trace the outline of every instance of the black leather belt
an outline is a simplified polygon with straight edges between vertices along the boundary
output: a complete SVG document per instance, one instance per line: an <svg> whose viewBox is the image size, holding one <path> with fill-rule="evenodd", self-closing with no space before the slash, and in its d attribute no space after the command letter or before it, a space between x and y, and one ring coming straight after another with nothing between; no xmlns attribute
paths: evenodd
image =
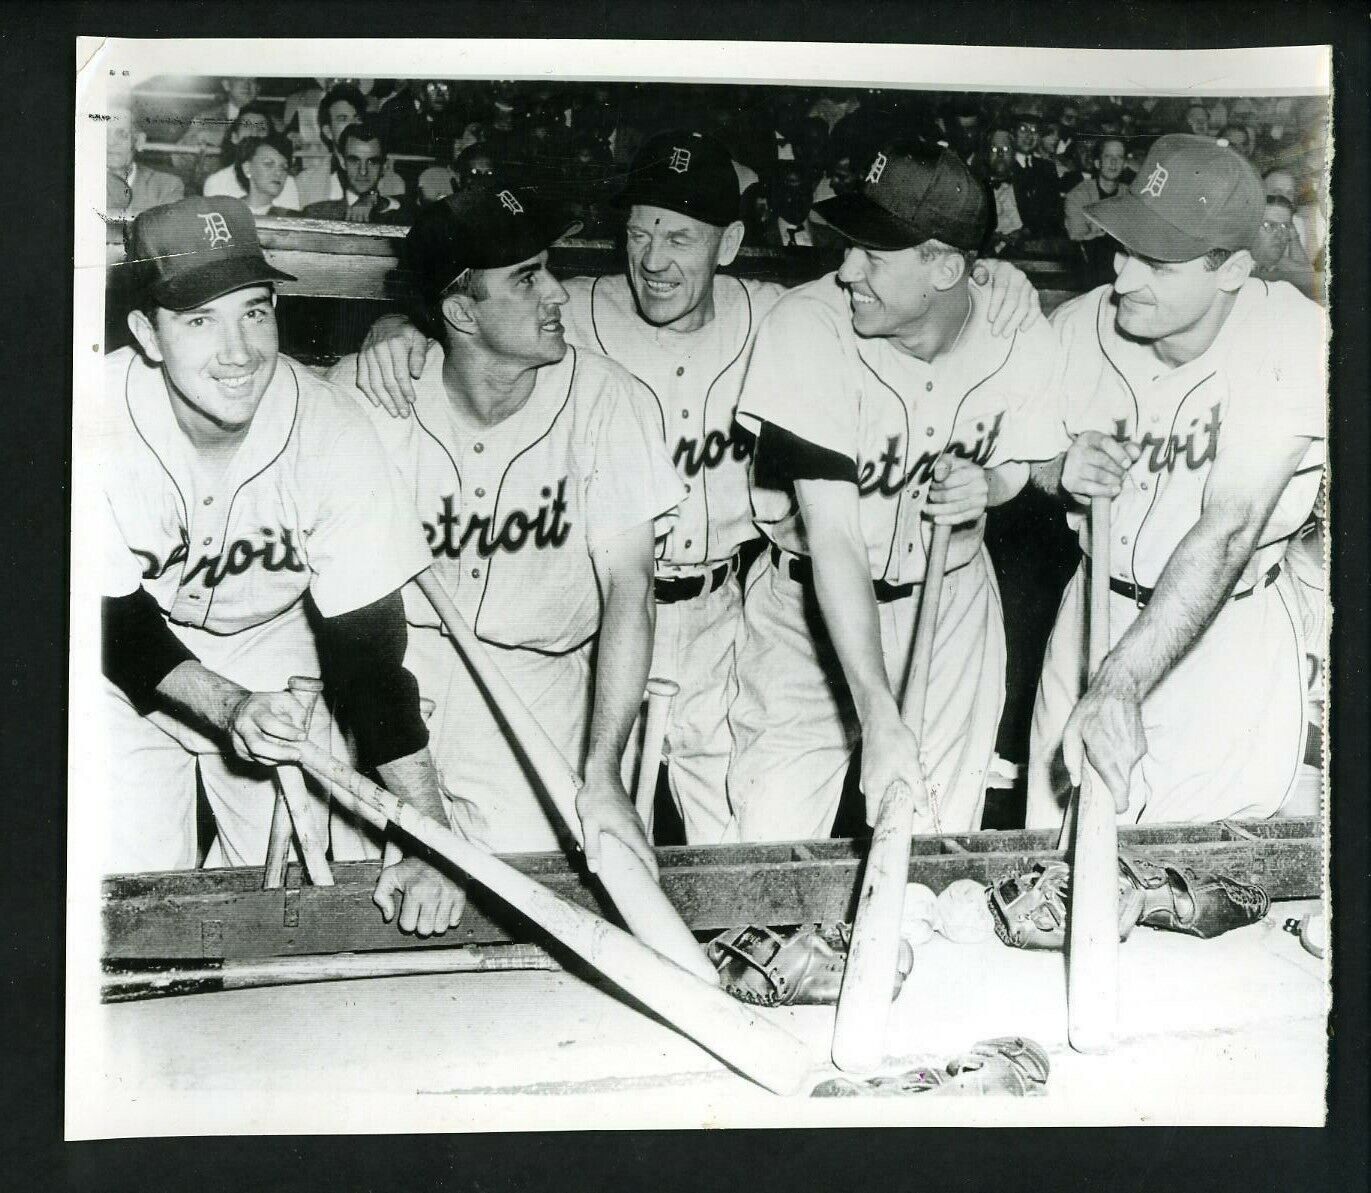
<svg viewBox="0 0 1371 1193"><path fill-rule="evenodd" d="M772 565L793 581L803 585L812 585L812 560L803 556L787 556L773 544L770 549L770 556ZM886 603L905 598L913 594L918 585L914 583L899 585L893 585L882 580L873 580L873 589L878 603Z"/></svg>
<svg viewBox="0 0 1371 1193"><path fill-rule="evenodd" d="M1135 585L1111 576L1109 586L1111 591L1132 601L1139 607L1145 606L1153 596L1155 589ZM1275 581L1281 570L1281 563L1276 563L1253 587L1233 595L1229 600L1236 601L1247 598L1255 592L1268 586Z"/></svg>
<svg viewBox="0 0 1371 1193"><path fill-rule="evenodd" d="M731 559L714 567L708 572L693 576L682 577L654 576L654 597L657 604L672 604L717 591L738 568L739 559L736 553Z"/></svg>

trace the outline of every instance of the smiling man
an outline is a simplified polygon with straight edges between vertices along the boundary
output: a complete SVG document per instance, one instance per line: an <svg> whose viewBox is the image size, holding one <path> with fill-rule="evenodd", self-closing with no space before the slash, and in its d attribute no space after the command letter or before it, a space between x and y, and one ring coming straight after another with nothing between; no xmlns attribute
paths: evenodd
<svg viewBox="0 0 1371 1193"><path fill-rule="evenodd" d="M1158 139L1129 190L1086 209L1085 214L1124 247L1115 259L1116 281L1062 306L1052 319L1061 341L1062 454L1033 475L1044 488L1063 497L1088 549L1083 507L1095 496L1110 496L1110 653L1094 677L1085 675L1083 653L1088 560L1068 586L1049 642L1033 721L1028 794L1029 827L1060 825L1070 785L1080 777L1083 750L1111 790L1123 824L1274 816L1293 789L1305 744L1304 643L1285 549L1310 515L1322 474L1325 434L1325 328L1321 310L1287 284L1252 277L1266 203L1258 174L1242 156L1208 138L1175 133Z"/></svg>
<svg viewBox="0 0 1371 1193"><path fill-rule="evenodd" d="M656 629L651 672L681 685L670 711L665 748L669 784L690 844L718 844L731 820L725 783L733 745L727 711L737 692L735 645L741 629L740 547L756 538L747 478L754 438L734 420L746 359L762 317L785 291L778 285L719 273L735 260L743 238L737 177L727 147L700 131L677 130L655 135L637 153L618 203L626 209L624 273L567 280L564 312L568 342L604 353L638 377L650 391L664 440L686 492L655 567ZM413 402L412 382L424 365L425 338L407 322L387 317L375 325L359 359L360 384L377 401L398 412ZM997 262L988 296L1002 331L1034 315L1037 299L1021 273Z"/></svg>
<svg viewBox="0 0 1371 1193"><path fill-rule="evenodd" d="M1055 342L1045 322L998 338L989 317L988 295L969 282L977 251L990 232L994 206L986 189L954 152L923 144L888 145L875 156L860 191L825 200L818 211L849 243L841 270L787 293L764 320L749 362L737 417L758 435L753 488L758 518L771 542L770 563L749 578L738 664L740 690L730 714L738 744L728 782L738 836L747 841L819 838L830 833L851 755L862 746L861 781L870 822L890 781L927 775L932 801L915 816L918 832L978 829L1004 694L1005 643L997 586L983 542L985 509L1013 498L1028 477L1023 461L1050 456L1053 437L1041 412L1054 364ZM899 711L933 523L952 526L946 578L936 625L924 726L904 725Z"/></svg>
<svg viewBox="0 0 1371 1193"><path fill-rule="evenodd" d="M670 513L685 492L662 445L651 396L626 371L596 352L567 347L561 314L568 292L547 270L547 248L578 226L498 177L468 186L422 209L405 241L405 258L436 340L427 352L408 419L394 419L356 394L358 405L370 411L387 452L406 478L432 553L434 572L509 682L584 780L577 802L589 863L597 862L600 834L610 832L634 849L655 873L655 860L620 777L620 764L646 682L653 635L652 578L656 520ZM403 593L411 632L407 662L436 707L429 726L455 824L496 852L557 849L559 836L520 754L423 594L412 585ZM344 357L332 374L342 382L356 377L357 361Z"/></svg>
<svg viewBox="0 0 1371 1193"><path fill-rule="evenodd" d="M403 205L378 191L386 159L386 146L380 123L369 116L346 124L339 135L338 148L343 185L341 197L313 203L305 208L303 214L310 218L341 220L351 222L394 224L408 223L408 213Z"/></svg>
<svg viewBox="0 0 1371 1193"><path fill-rule="evenodd" d="M395 794L430 815L443 813L413 680L402 666L406 631L398 587L427 566L430 559L399 477L383 459L374 435L348 399L278 352L273 283L293 279L266 263L247 207L237 198L193 198L145 212L130 227L127 260L136 272L141 303L128 317L137 344L107 357L107 392L94 416L112 546L103 586L104 666L110 809L107 872L190 868L195 865L197 781L214 813L215 834L206 865L260 865L265 859L275 797L272 766L292 760L303 731L303 709L286 687L291 676L324 676L327 704L346 720L363 766L376 769ZM416 856L384 869L374 898L388 917L424 934L456 925L463 901L460 887Z"/></svg>

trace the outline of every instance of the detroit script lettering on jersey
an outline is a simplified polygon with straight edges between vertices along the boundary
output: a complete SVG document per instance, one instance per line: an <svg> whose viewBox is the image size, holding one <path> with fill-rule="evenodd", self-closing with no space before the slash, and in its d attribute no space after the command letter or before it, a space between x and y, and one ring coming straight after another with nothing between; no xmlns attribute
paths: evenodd
<svg viewBox="0 0 1371 1193"><path fill-rule="evenodd" d="M1178 460L1182 460L1189 470L1196 471L1216 459L1222 418L1221 405L1217 403L1210 407L1208 420L1200 430L1199 445L1195 428L1199 426L1199 418L1191 420L1191 431L1183 438L1173 433L1160 437L1147 432L1137 441L1149 471L1153 473L1174 472ZM1128 439L1127 419L1117 419L1115 425L1115 435L1121 442ZM1197 445L1202 449L1196 455Z"/></svg>
<svg viewBox="0 0 1371 1193"><path fill-rule="evenodd" d="M705 470L716 468L727 459L737 462L745 462L752 457L755 442L752 436L735 424L728 433L714 428L705 435L703 445L696 437L683 437L679 439L673 457L673 462L679 474L691 480Z"/></svg>
<svg viewBox="0 0 1371 1193"><path fill-rule="evenodd" d="M202 555L183 572L182 587L188 585L198 577L205 588L215 589L228 577L244 574L257 564L267 572L291 571L299 573L306 571L306 566L299 556L291 531L283 527L273 530L269 527L261 527L257 537L236 538L221 554ZM184 528L180 530L181 541L168 555L165 561L160 561L155 553L134 547L129 550L143 561L143 578L155 579L163 575L173 566L189 559L189 542Z"/></svg>
<svg viewBox="0 0 1371 1193"><path fill-rule="evenodd" d="M569 539L573 523L565 517L568 507L566 496L567 477L563 476L557 483L555 493L551 486L541 487L542 504L532 513L516 507L495 525L495 519L476 513L470 514L463 527L461 516L455 512L455 497L449 494L442 497L440 510L434 522L424 521L424 530L434 558L457 559L474 538L477 555L486 559L498 551L517 553L531 541L536 548L561 548Z"/></svg>
<svg viewBox="0 0 1371 1193"><path fill-rule="evenodd" d="M888 436L885 449L875 461L861 460L858 465L858 490L863 495L878 492L885 496L897 496L911 480L924 485L931 480L936 462L944 454L953 454L983 467L992 456L1004 416L1002 411L996 415L988 430L969 446L953 439L948 445L945 452L923 451L906 472L896 475L903 458L902 443L904 436Z"/></svg>

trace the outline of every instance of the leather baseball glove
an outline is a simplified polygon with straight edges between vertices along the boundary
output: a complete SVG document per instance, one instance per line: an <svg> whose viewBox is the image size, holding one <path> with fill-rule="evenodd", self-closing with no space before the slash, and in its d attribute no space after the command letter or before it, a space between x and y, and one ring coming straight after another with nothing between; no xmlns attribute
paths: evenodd
<svg viewBox="0 0 1371 1193"><path fill-rule="evenodd" d="M724 930L707 944L707 955L720 974L722 988L741 1001L764 1006L836 1004L850 944L851 924L840 924L829 928L813 925L779 931L756 925ZM896 996L912 967L913 954L906 942L901 941L897 979L892 997Z"/></svg>
<svg viewBox="0 0 1371 1193"><path fill-rule="evenodd" d="M1263 918L1270 902L1262 888L1218 874L1162 865L1134 855L1119 855L1119 940L1126 939L1135 923L1210 938ZM1034 949L1061 949L1065 946L1066 903L1069 898L1070 869L1064 861L1039 862L1023 874L1008 876L991 885L988 896L998 937L1010 946Z"/></svg>

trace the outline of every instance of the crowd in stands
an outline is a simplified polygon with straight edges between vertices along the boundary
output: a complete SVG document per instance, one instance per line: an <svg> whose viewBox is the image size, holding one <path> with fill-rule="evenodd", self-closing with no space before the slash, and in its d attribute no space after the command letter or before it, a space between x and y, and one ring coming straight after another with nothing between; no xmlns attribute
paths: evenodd
<svg viewBox="0 0 1371 1193"><path fill-rule="evenodd" d="M1289 281L1319 297L1327 229L1325 171L1328 105L1319 97L1197 99L1142 96L1064 96L732 85L225 78L195 81L219 97L209 106L186 110L185 94L152 80L133 91L127 118L109 123L108 204L111 215L135 212L189 193L238 195L255 213L406 225L415 209L501 167L524 183L551 189L581 219L586 239L614 237L613 195L622 186L627 165L645 138L660 129L687 126L712 130L734 153L748 244L782 249L833 248L837 239L812 208L818 200L858 186L878 145L897 139L940 141L960 154L993 191L997 220L988 255L1065 257L1079 266L1084 285L1112 278L1113 245L1082 213L1087 206L1130 182L1155 136L1176 130L1221 139L1250 158L1267 183L1268 207L1257 257L1257 276Z"/></svg>

